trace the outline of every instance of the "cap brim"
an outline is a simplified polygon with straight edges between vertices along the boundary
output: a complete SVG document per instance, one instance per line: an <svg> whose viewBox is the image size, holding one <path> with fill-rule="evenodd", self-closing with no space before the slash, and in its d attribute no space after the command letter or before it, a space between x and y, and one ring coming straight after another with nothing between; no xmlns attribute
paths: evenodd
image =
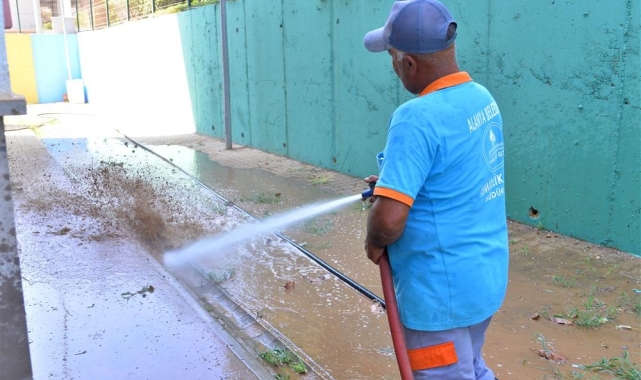
<svg viewBox="0 0 641 380"><path fill-rule="evenodd" d="M387 43L384 38L384 27L376 29L367 33L365 36L363 41L365 48L371 52L381 52L389 50L392 46Z"/></svg>

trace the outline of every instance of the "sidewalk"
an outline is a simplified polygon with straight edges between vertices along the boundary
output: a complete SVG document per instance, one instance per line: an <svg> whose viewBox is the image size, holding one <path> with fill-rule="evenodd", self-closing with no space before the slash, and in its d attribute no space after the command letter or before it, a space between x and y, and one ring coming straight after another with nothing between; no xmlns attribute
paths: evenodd
<svg viewBox="0 0 641 380"><path fill-rule="evenodd" d="M273 374L253 355L249 355L209 313L134 239L118 236L115 229L105 229L101 221L73 210L73 200L59 197L61 191L74 189L73 180L59 163L55 162L31 130L7 132L12 186L14 192L16 228L18 237L34 379L259 379L272 378Z"/></svg>

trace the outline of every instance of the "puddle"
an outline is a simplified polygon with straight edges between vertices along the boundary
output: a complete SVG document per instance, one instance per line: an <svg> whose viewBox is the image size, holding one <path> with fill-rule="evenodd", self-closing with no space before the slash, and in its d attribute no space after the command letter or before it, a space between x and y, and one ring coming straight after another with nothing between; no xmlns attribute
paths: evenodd
<svg viewBox="0 0 641 380"><path fill-rule="evenodd" d="M552 378L556 372L572 379L572 364L590 365L599 359L619 357L628 349L632 363L640 363L639 314L641 310L641 296L633 290L640 289L641 261L637 258L515 223L510 223L511 261L508 295L489 330L485 350L486 360L500 379L533 379ZM249 313L285 336L332 376L339 379L393 379L398 377L385 315L377 312L371 301L344 284L274 235L262 235L231 248L216 252L198 261L202 268ZM93 213L105 220L97 236L117 238L119 228L133 228L159 260L164 252L202 236L230 231L249 219L228 204L205 191L178 171L134 145L115 138L89 139L42 139L68 176L77 182L70 211L78 214ZM260 219L313 202L339 197L307 182L284 178L263 170L223 167L203 152L176 145L156 145L150 147L247 212ZM281 232L370 291L382 296L378 268L367 261L362 246L367 210L358 202L341 210L293 225ZM543 344L567 358L565 365L550 362L537 355ZM575 325L561 325L548 320L555 316L565 316L575 321ZM596 327L577 326L576 322L593 316L600 322Z"/></svg>

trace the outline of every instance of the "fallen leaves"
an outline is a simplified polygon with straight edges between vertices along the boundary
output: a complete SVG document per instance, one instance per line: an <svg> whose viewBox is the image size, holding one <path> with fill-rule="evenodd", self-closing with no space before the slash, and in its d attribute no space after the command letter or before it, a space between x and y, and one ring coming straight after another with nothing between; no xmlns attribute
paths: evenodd
<svg viewBox="0 0 641 380"><path fill-rule="evenodd" d="M574 323L573 321L565 318L555 317L554 316L549 318L553 323L565 325L573 325Z"/></svg>
<svg viewBox="0 0 641 380"><path fill-rule="evenodd" d="M537 340L541 344L543 348L536 351L540 357L542 357L549 361L553 361L557 363L557 364L561 364L567 362L566 358L557 352L552 343L546 339L543 335L539 333Z"/></svg>
<svg viewBox="0 0 641 380"><path fill-rule="evenodd" d="M154 287L151 285L149 285L144 287L140 290L134 293L128 292L122 293L121 296L125 299L129 300L128 299L138 294L142 296L144 299L147 295L147 293L151 294L155 291Z"/></svg>
<svg viewBox="0 0 641 380"><path fill-rule="evenodd" d="M570 320L570 319L553 316L548 318L548 319L554 323L564 325L574 325L574 321ZM539 313L534 313L529 316L530 318L531 319L536 321L540 319L540 317L541 317Z"/></svg>
<svg viewBox="0 0 641 380"><path fill-rule="evenodd" d="M295 286L295 282L296 281L292 280L285 283L284 288L287 290L294 290Z"/></svg>
<svg viewBox="0 0 641 380"><path fill-rule="evenodd" d="M542 349L541 349L537 351L539 355L547 360L551 360L556 362L557 364L561 364L567 362L567 359L563 356L556 352L550 350Z"/></svg>

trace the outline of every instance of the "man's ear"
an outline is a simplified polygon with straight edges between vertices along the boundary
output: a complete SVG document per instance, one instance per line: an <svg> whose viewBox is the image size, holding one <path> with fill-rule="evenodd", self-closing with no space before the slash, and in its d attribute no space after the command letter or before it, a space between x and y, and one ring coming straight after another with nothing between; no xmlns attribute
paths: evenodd
<svg viewBox="0 0 641 380"><path fill-rule="evenodd" d="M415 72L416 71L418 67L418 63L417 59L413 56L408 54L407 53L404 57L405 62L408 68L413 72Z"/></svg>

